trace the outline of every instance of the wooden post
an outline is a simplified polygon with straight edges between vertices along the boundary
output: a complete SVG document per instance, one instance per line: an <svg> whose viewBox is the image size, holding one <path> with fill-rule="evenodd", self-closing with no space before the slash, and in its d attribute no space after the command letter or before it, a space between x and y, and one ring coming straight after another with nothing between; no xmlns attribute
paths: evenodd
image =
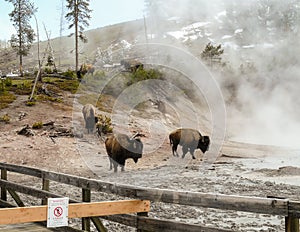
<svg viewBox="0 0 300 232"><path fill-rule="evenodd" d="M289 217L285 217L285 232L299 232L299 218L291 217L293 216L287 216Z"/></svg>
<svg viewBox="0 0 300 232"><path fill-rule="evenodd" d="M42 180L42 190L49 191L50 187L49 189L50 183L50 181L44 178ZM42 199L41 205L42 204L43 205L47 205L47 199Z"/></svg>
<svg viewBox="0 0 300 232"><path fill-rule="evenodd" d="M6 201L7 201L7 192L5 187L1 187L1 200ZM7 180L7 170L5 169L1 169L1 179L3 180Z"/></svg>
<svg viewBox="0 0 300 232"><path fill-rule="evenodd" d="M88 189L83 188L82 191L82 201L85 202L90 202L91 200L91 191L92 190ZM86 231L90 231L90 218L82 218L82 230Z"/></svg>
<svg viewBox="0 0 300 232"><path fill-rule="evenodd" d="M25 207L25 205L20 198L18 194L14 191L10 189L8 189L8 191L19 207Z"/></svg>
<svg viewBox="0 0 300 232"><path fill-rule="evenodd" d="M139 222L140 224L139 219L138 217L137 218L137 226L136 224L137 228L137 232L148 232L146 230L138 229L139 227ZM137 216L139 216L148 217L148 212L139 212L141 213L137 213Z"/></svg>

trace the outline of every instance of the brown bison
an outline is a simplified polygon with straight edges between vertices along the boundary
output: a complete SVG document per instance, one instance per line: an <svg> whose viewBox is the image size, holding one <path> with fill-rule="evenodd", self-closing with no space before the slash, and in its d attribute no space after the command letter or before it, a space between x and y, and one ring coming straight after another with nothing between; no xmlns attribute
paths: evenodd
<svg viewBox="0 0 300 232"><path fill-rule="evenodd" d="M180 128L182 129L177 129L169 134L170 145L172 145L172 152L174 157L176 152L176 156L178 156L177 149L178 145L181 145L183 154L182 153L182 157L183 159L188 151L191 153L193 159L195 159L194 153L195 149L199 148L204 154L207 150L208 150L210 142L210 140L209 136L202 136L199 131L192 129L184 128Z"/></svg>
<svg viewBox="0 0 300 232"><path fill-rule="evenodd" d="M84 78L82 77L86 74L90 74L93 75L93 74L95 70L96 69L92 66L94 65L89 64L85 64L85 63L81 65L79 70L77 72L77 78L79 79Z"/></svg>
<svg viewBox="0 0 300 232"><path fill-rule="evenodd" d="M121 65L123 65L126 71L133 73L137 71L139 69L143 69L144 67L143 63L140 62L140 61L133 59L131 60L121 60Z"/></svg>
<svg viewBox="0 0 300 232"><path fill-rule="evenodd" d="M114 172L117 172L117 168L119 164L121 167L121 171L124 171L124 168L126 159L132 158L136 164L138 161L138 159L142 157L143 144L139 138L128 138L130 137L124 134L115 134L117 135L113 135L106 138L105 143L106 150L109 157L110 163L110 171L112 168L112 163L114 166Z"/></svg>
<svg viewBox="0 0 300 232"><path fill-rule="evenodd" d="M88 132L88 133L92 133L94 129L95 125L98 121L98 117L96 117L95 108L92 104L87 104L83 107L82 111L84 118L85 122L85 126Z"/></svg>

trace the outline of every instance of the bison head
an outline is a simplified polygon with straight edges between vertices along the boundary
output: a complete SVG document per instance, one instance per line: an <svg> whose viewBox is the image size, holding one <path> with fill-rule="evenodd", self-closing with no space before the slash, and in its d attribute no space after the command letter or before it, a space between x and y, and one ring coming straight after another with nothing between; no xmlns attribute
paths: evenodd
<svg viewBox="0 0 300 232"><path fill-rule="evenodd" d="M138 161L138 159L142 157L143 145L143 144L139 138L134 138L136 139L131 139L131 144L132 158L136 164Z"/></svg>
<svg viewBox="0 0 300 232"><path fill-rule="evenodd" d="M207 150L208 151L210 143L210 139L209 136L203 136L199 139L198 143L198 147L196 148L199 148L204 154Z"/></svg>

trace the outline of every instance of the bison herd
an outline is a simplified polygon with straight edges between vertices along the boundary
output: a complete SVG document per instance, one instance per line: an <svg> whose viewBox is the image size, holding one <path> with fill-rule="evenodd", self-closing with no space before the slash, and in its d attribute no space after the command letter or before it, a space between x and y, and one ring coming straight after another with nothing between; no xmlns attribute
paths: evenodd
<svg viewBox="0 0 300 232"><path fill-rule="evenodd" d="M136 164L139 158L142 158L143 144L140 138L136 138L140 134L130 137L125 134L113 134L115 135L108 136L105 140L105 146L107 154L109 158L110 164L110 171L114 166L114 172L117 172L118 164L121 168L121 171L124 171L125 163L126 160L132 158ZM184 158L188 151L191 154L193 159L195 159L194 152L196 149L200 149L204 153L209 150L210 140L209 136L202 136L198 130L187 128L180 128L173 131L169 134L169 140L172 147L172 152L173 156L178 156L177 149L178 145L182 145L182 158ZM88 104L83 107L82 112L84 117L86 130L89 133L93 132L95 124L97 123L97 118L95 115L95 109L92 104Z"/></svg>

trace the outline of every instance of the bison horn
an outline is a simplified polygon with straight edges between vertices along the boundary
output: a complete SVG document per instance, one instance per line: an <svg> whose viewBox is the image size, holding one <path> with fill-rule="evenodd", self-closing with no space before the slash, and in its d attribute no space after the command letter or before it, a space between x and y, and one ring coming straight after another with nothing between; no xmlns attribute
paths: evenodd
<svg viewBox="0 0 300 232"><path fill-rule="evenodd" d="M130 138L131 140L140 135L140 134L141 133L137 132Z"/></svg>

